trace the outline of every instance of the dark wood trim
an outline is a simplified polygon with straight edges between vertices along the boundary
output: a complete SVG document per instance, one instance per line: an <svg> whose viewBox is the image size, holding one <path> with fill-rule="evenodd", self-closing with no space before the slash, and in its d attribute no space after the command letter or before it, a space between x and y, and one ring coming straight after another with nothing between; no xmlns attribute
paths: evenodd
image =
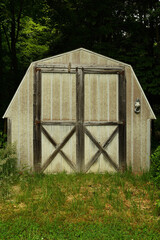
<svg viewBox="0 0 160 240"><path fill-rule="evenodd" d="M101 152L102 151L98 150L91 159L86 166L85 171L86 172L90 169L93 164L97 161L99 156L100 156ZM113 132L109 138L107 139L103 145L104 150L112 141L116 135L118 131L118 126ZM118 166L117 167L118 169Z"/></svg>
<svg viewBox="0 0 160 240"><path fill-rule="evenodd" d="M111 69L113 70L103 69L98 69L94 68L96 69L84 69L84 73L87 74L119 74L120 72L120 70L116 69L118 70L115 70ZM74 74L76 73L76 68L70 70L70 72L68 72L68 68L64 69L58 68L42 68L41 72L44 73L63 73L61 74L65 73ZM79 70L83 70L83 68L78 68Z"/></svg>
<svg viewBox="0 0 160 240"><path fill-rule="evenodd" d="M71 64L73 65L63 64L56 64L50 65L38 64L37 66L37 70L41 69L41 72L44 73L69 73L74 74L78 71L76 70L79 69L79 71L83 71L86 74L118 74L125 70L124 69L123 67L118 67L98 66L90 65L92 66L84 65L77 65Z"/></svg>
<svg viewBox="0 0 160 240"><path fill-rule="evenodd" d="M11 119L9 118L7 118L7 143L11 144L12 140L12 136L11 131L12 133L11 128Z"/></svg>
<svg viewBox="0 0 160 240"><path fill-rule="evenodd" d="M100 121L95 122L97 121L85 121L84 124L84 126L114 126L123 124L123 122L114 122Z"/></svg>
<svg viewBox="0 0 160 240"><path fill-rule="evenodd" d="M84 134L83 130L84 114L84 76L83 69L81 69L77 68L76 77L76 122L77 120L76 129L76 154L77 170L80 172L84 170Z"/></svg>
<svg viewBox="0 0 160 240"><path fill-rule="evenodd" d="M76 171L76 166L68 157L61 149L59 152L61 155L73 170ZM55 148L58 146L58 145L54 139L50 135L42 125L42 132L46 137L52 144Z"/></svg>
<svg viewBox="0 0 160 240"><path fill-rule="evenodd" d="M121 125L119 125L119 167L121 171L125 170L126 168L126 84L125 73L123 70L119 75L119 121L121 121L125 124Z"/></svg>
<svg viewBox="0 0 160 240"><path fill-rule="evenodd" d="M52 120L54 121L41 121L40 124L45 125L52 125L67 126L75 126L76 124L76 122L74 121L58 121Z"/></svg>
<svg viewBox="0 0 160 240"><path fill-rule="evenodd" d="M59 67L59 69L55 68L42 68L41 72L44 73L60 73L64 74L62 73L75 74L76 73L76 69L71 69L69 73L68 70L68 68L64 69L60 69Z"/></svg>
<svg viewBox="0 0 160 240"><path fill-rule="evenodd" d="M34 69L34 75L33 90L33 166L35 171L36 171L37 157L37 129L35 124L36 118L36 111L37 105L36 107L37 101L36 102L37 96L37 80L36 73L37 75L36 66Z"/></svg>
<svg viewBox="0 0 160 240"><path fill-rule="evenodd" d="M40 172L41 168L41 126L40 124L36 124L36 122L41 121L41 73L40 69L35 68L34 74L34 92L33 99L34 103L33 108L33 129L34 127L33 134L33 140L34 158L34 169L36 172Z"/></svg>
<svg viewBox="0 0 160 240"><path fill-rule="evenodd" d="M42 125L41 131L42 129L42 132L46 137L52 144L55 148L57 145L56 141L53 139L54 138L50 136L50 135L44 127Z"/></svg>
<svg viewBox="0 0 160 240"><path fill-rule="evenodd" d="M56 63L58 64L46 64L48 65L42 64L37 64L37 68L41 68L42 69L47 68L45 69L52 68L53 69L58 68L63 70L64 69L68 69L68 64L60 64Z"/></svg>
<svg viewBox="0 0 160 240"><path fill-rule="evenodd" d="M81 67L85 68L84 69L84 73L85 72L89 70L92 70L96 72L97 71L102 71L100 70L104 71L102 70L107 71L113 71L117 72L118 71L119 72L120 70L120 72L124 70L124 67L111 67L105 66L107 67L103 66L89 66L85 65Z"/></svg>
<svg viewBox="0 0 160 240"><path fill-rule="evenodd" d="M111 165L116 169L114 170L118 170L118 167L116 163L114 163L114 162L109 155L99 143L95 138L94 136L93 138L93 136L86 127L84 127L84 131L86 134L92 141L97 147L102 154L103 154L107 161L109 161Z"/></svg>
<svg viewBox="0 0 160 240"><path fill-rule="evenodd" d="M73 127L71 131L67 135L62 142L62 143L58 145L56 149L50 156L43 165L41 169L41 172L43 172L49 165L54 159L56 156L65 145L72 136L74 133L76 129L76 127Z"/></svg>
<svg viewBox="0 0 160 240"><path fill-rule="evenodd" d="M110 71L108 70L115 71L120 71L120 72L124 70L124 67L122 66L119 67L115 66L117 67L111 66L99 66L101 65L97 66L93 65L77 64L79 65L75 64L73 64L70 66L70 70L73 69L78 69L76 68L80 69L93 70L91 69L96 70L106 70ZM68 70L69 64L46 64L48 65L42 64L37 64L37 68L45 69L43 68L49 69L47 68L56 69L67 69L68 72Z"/></svg>
<svg viewBox="0 0 160 240"><path fill-rule="evenodd" d="M118 127L116 127L116 128L110 136L107 141L103 144L103 148L106 148L112 141L116 135L118 131Z"/></svg>
<svg viewBox="0 0 160 240"><path fill-rule="evenodd" d="M69 74L76 74L76 120L74 121L41 121L41 72L62 73L68 73L68 65L55 64L50 66L42 65L37 65L35 69L34 85L34 89L33 102L34 100L33 113L34 129L33 133L34 143L34 168L37 172L41 171L43 172L53 160L59 152L62 156L74 171L76 170L79 172L83 171L90 168L97 160L101 153L105 156L105 160L110 162L116 170L121 169L125 169L126 165L126 125L125 127L126 119L126 83L124 74L124 70L122 67L86 66L78 66L74 65L70 66L69 70ZM118 74L119 78L119 122L93 121L84 121L84 74L88 74ZM41 168L41 130L45 135L43 125L51 125L70 126L74 126L71 132L66 137L60 145L57 144L53 138L50 138L50 142L54 145L56 149L50 156ZM113 135L101 146L95 138L91 134L86 128L85 126L113 126L117 126L117 127ZM113 161L109 155L104 149L112 140L117 132L117 128L119 133L119 168ZM84 134L85 132L92 141L98 148L98 150L89 163L87 164L85 170L84 158L84 151L85 139ZM73 135L76 130L76 165L67 157L65 153L61 150L68 140Z"/></svg>
<svg viewBox="0 0 160 240"><path fill-rule="evenodd" d="M96 69L95 70L93 69L85 69L84 72L86 74L119 74L120 71L116 70L111 70L105 69L107 70L103 69L105 70L101 69L98 69L100 70Z"/></svg>

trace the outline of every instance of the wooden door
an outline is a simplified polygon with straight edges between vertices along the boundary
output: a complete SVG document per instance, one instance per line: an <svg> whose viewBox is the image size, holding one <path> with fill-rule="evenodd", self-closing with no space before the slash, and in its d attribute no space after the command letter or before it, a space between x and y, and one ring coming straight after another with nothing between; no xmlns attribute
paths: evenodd
<svg viewBox="0 0 160 240"><path fill-rule="evenodd" d="M125 135L126 110L125 101L126 96L125 95L126 90L125 83L124 71L116 71L116 69L84 69L84 121L83 125L84 131L84 172L101 172L110 171L114 172L125 168L126 157L125 156L125 148L126 144Z"/></svg>
<svg viewBox="0 0 160 240"><path fill-rule="evenodd" d="M55 172L65 171L70 173L75 171L79 172L98 171L102 172L107 171L113 171L122 168L125 164L125 86L124 71L117 69L103 69L76 67L69 68L65 66L61 67L55 66L38 66L35 72L34 95L34 166L36 171Z"/></svg>

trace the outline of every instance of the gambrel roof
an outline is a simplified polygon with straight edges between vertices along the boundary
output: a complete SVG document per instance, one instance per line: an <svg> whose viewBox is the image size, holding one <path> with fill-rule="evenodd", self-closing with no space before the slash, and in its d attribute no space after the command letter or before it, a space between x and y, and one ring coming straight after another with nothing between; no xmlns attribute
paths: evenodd
<svg viewBox="0 0 160 240"><path fill-rule="evenodd" d="M126 72L126 76L128 88L127 89L128 94L129 94L128 90L131 83L133 85L131 78L135 82L136 86L134 87L138 88L141 93L145 106L147 113L147 118L150 119L154 119L156 118L154 113L146 97L132 68L131 65L121 62L94 52L88 50L83 48L80 48L75 50L43 59L33 62L32 62L27 71L18 88L9 105L3 117L4 118L8 118L11 114L13 108L14 110L14 104L15 100L18 96L18 92L21 91L24 82L29 80L28 76L30 71L33 71L33 67L37 64L50 64L48 65L57 64L68 64L70 63L76 65L80 65L99 66L120 67L124 67Z"/></svg>

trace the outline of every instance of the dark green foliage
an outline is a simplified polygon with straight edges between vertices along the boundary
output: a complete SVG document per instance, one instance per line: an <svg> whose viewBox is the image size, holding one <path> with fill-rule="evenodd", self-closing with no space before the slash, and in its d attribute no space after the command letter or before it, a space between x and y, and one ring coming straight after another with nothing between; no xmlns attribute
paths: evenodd
<svg viewBox="0 0 160 240"><path fill-rule="evenodd" d="M2 132L0 132L0 148L1 148L5 147L7 139L7 135Z"/></svg>
<svg viewBox="0 0 160 240"><path fill-rule="evenodd" d="M155 184L156 182L159 186L160 188L160 146L158 146L156 150L154 152L151 157L151 173L153 177Z"/></svg>
<svg viewBox="0 0 160 240"><path fill-rule="evenodd" d="M155 121L155 131L159 131L159 135L160 133L160 116L157 116L157 119ZM159 113L160 111L160 105L159 107ZM160 139L160 136L159 137Z"/></svg>
<svg viewBox="0 0 160 240"><path fill-rule="evenodd" d="M0 178L5 178L15 174L17 171L16 172L17 158L15 146L10 145L6 145L4 148L0 149Z"/></svg>
<svg viewBox="0 0 160 240"><path fill-rule="evenodd" d="M1 107L0 112L0 117L3 114L29 65L32 61L47 57L73 49L83 47L127 63L132 65L146 94L155 110L158 114L157 106L160 101L160 87L159 83L160 75L160 27L159 29L160 20L159 16L160 12L160 2L157 0L145 0L141 1L137 0L130 1L126 0L103 0L99 1L95 0L33 0L35 1L27 0L2 0L0 4L0 77L1 81L0 96Z"/></svg>
<svg viewBox="0 0 160 240"><path fill-rule="evenodd" d="M0 199L4 199L2 200L8 199L8 198L10 195L10 189L12 184L14 183L18 176L17 173L17 159L15 146L11 145L5 145L4 147L0 149L0 190Z"/></svg>

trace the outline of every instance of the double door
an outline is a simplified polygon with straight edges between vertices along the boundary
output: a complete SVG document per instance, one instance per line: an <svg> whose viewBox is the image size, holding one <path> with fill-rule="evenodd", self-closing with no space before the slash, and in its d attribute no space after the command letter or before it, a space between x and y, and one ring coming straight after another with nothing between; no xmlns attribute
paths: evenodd
<svg viewBox="0 0 160 240"><path fill-rule="evenodd" d="M117 171L125 167L126 128L125 123L126 116L125 95L126 90L125 83L124 69L116 68L75 67L69 68L66 66L54 66L37 66L35 70L34 97L34 166L36 171L47 172L58 172L65 171L69 173L74 172L94 172Z"/></svg>

